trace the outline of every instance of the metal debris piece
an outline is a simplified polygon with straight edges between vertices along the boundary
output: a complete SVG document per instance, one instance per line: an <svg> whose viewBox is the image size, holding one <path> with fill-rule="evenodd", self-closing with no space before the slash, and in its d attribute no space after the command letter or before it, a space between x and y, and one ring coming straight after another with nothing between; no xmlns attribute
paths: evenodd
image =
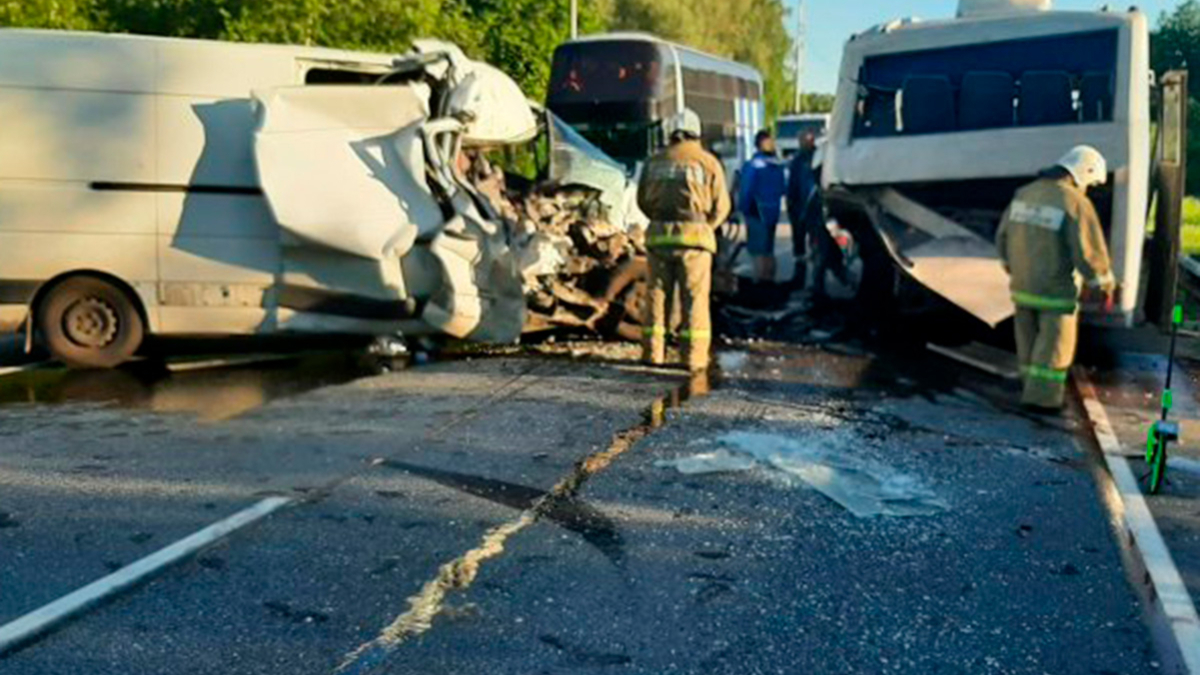
<svg viewBox="0 0 1200 675"><path fill-rule="evenodd" d="M508 178L502 169L491 164L481 152L471 157L466 174L480 194L487 199L494 210L509 222L527 299L526 333L564 329L601 330L601 323L615 310L623 310L616 296L624 288L612 289L612 282L627 265L645 254L644 239L637 221L615 222L625 214L612 214L611 197L597 188L578 185L560 185L550 181L540 184L530 184L518 177ZM613 317L614 327L622 317Z"/></svg>

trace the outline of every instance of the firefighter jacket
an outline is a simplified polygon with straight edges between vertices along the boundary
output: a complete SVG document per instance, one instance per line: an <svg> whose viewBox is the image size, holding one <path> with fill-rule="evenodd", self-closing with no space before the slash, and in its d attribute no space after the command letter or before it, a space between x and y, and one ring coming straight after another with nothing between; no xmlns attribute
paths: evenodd
<svg viewBox="0 0 1200 675"><path fill-rule="evenodd" d="M1011 277L1012 298L1018 307L1072 314L1077 310L1080 280L1093 288L1108 292L1114 290L1115 282L1100 220L1086 193L1075 185L1070 177L1061 179L1043 178L1019 189L1004 215L997 236L999 255Z"/></svg>
<svg viewBox="0 0 1200 675"><path fill-rule="evenodd" d="M650 220L646 241L649 248L694 248L716 253L715 229L727 219L731 206L723 170L721 163L695 140L686 140L673 144L649 160L643 170L638 189L638 205Z"/></svg>

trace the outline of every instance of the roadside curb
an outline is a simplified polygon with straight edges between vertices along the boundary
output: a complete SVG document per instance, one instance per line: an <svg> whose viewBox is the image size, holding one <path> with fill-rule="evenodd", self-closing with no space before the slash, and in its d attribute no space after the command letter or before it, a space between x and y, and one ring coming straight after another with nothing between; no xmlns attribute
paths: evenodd
<svg viewBox="0 0 1200 675"><path fill-rule="evenodd" d="M1162 661L1162 672L1174 675L1200 675L1200 617L1143 495L1138 481L1090 379L1082 368L1076 367L1073 371L1075 385L1105 463L1107 480L1103 480L1100 488L1118 538L1129 581L1138 594L1156 647Z"/></svg>

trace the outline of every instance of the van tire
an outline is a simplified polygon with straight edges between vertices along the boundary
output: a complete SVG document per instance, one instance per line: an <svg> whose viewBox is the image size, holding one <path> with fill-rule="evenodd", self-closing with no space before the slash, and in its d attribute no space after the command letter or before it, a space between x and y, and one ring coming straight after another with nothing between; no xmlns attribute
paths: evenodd
<svg viewBox="0 0 1200 675"><path fill-rule="evenodd" d="M48 290L36 309L37 325L39 334L52 355L70 368L81 369L114 368L129 360L142 344L145 332L144 322L133 299L123 290L99 278L87 276L77 276L60 281Z"/></svg>

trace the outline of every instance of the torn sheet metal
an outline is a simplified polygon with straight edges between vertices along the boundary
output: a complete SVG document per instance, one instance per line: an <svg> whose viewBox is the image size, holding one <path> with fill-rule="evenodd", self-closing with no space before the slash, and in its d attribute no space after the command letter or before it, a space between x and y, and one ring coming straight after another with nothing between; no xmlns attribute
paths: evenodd
<svg viewBox="0 0 1200 675"><path fill-rule="evenodd" d="M901 252L911 264L904 267L908 274L927 287L993 327L1015 314L1015 308L1011 296L1009 277L996 255L994 245L981 239L952 238L935 240Z"/></svg>
<svg viewBox="0 0 1200 675"><path fill-rule="evenodd" d="M537 136L539 128L536 116L520 86L500 70L486 63L472 60L455 44L435 39L420 39L413 42L413 56L399 58L398 65L415 58L428 63L430 58L443 57L444 61L423 67L432 77L444 81L450 91L445 110L435 111L439 116L460 119L465 125L463 140L468 145L507 145L518 144L531 140Z"/></svg>
<svg viewBox="0 0 1200 675"><path fill-rule="evenodd" d="M910 232L887 231L894 228L883 228L880 234L890 240L890 251L905 272L926 287L993 327L1012 316L1016 310L1011 298L1009 276L1003 267L994 244L953 220L891 189L884 189L875 194L879 205L897 224L910 228Z"/></svg>
<svg viewBox="0 0 1200 675"><path fill-rule="evenodd" d="M442 283L428 300L422 316L424 321L453 337L482 342L505 343L513 342L520 337L525 320L525 296L515 254L505 241L505 232L497 232L476 218L467 216L453 219L443 232L433 239L427 248L439 265Z"/></svg>
<svg viewBox="0 0 1200 675"><path fill-rule="evenodd" d="M260 182L269 205L281 228L304 241L361 257L380 260L405 255L419 235L438 230L443 224L441 210L427 188L420 125L428 118L428 88L422 85L395 87L287 87L256 93L260 121L255 136L255 154Z"/></svg>

